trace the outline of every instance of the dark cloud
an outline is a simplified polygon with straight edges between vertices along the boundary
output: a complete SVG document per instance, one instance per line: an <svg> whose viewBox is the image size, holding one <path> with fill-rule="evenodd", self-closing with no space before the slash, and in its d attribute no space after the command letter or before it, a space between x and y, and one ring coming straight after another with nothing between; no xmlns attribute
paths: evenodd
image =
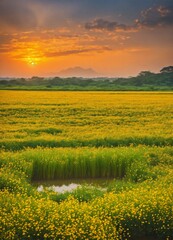
<svg viewBox="0 0 173 240"><path fill-rule="evenodd" d="M116 22L117 21L110 21L100 18L101 19L96 19L92 21L85 23L85 28L88 30L98 30L117 31L127 31L136 30L140 28L141 27L150 27L165 26L169 26L173 25L173 7L158 6L156 7L152 7L142 11L139 18L134 21L136 22L132 25L121 24Z"/></svg>
<svg viewBox="0 0 173 240"><path fill-rule="evenodd" d="M0 35L0 43L1 45L5 44L9 44L13 38L11 35Z"/></svg>
<svg viewBox="0 0 173 240"><path fill-rule="evenodd" d="M1 0L0 3L0 26L1 30L6 30L8 31L9 29L16 30L21 30L25 31L26 30L31 29L37 26L37 19L34 13L27 2L28 1L24 1L14 0L15 1L9 0Z"/></svg>
<svg viewBox="0 0 173 240"><path fill-rule="evenodd" d="M134 0L129 1L127 0L97 0L93 1L87 0L65 0L67 1L59 0L0 0L0 29L6 32L10 30L24 31L33 30L37 28L47 29L52 28L50 29L61 27L68 27L74 24L80 24L86 21L85 27L86 29L114 31L127 31L133 29L138 26L150 26L172 24L173 20L172 13L172 8L165 7L153 8L147 8L153 4L153 0L140 1ZM162 6L162 1L167 7L173 0L154 0L154 4L158 6ZM110 16L111 18L115 17L116 21L111 21L105 20L104 16ZM133 19L138 18L136 24L137 26L133 26ZM139 13L143 9L149 9L142 12L141 16L138 19ZM97 16L95 20L88 22L88 19L93 19Z"/></svg>
<svg viewBox="0 0 173 240"><path fill-rule="evenodd" d="M143 1L135 0L98 0L61 0L32 0L46 6L48 10L51 4L53 7L51 10L51 16L53 19L54 10L60 9L56 17L57 20L59 14L65 13L66 17L75 21L82 22L86 22L90 19L104 19L105 16L109 16L113 19L115 16L116 21L122 23L128 24L138 17L140 12L144 9L147 9L154 4L158 6L163 5L167 6L171 5L172 0L147 0ZM28 0L26 1L32 1ZM118 16L121 15L121 17Z"/></svg>
<svg viewBox="0 0 173 240"><path fill-rule="evenodd" d="M89 52L89 49L77 49L75 50L69 50L65 51L53 52L49 52L45 53L46 58L47 57L51 57L64 56L75 54L86 53L84 52Z"/></svg>
<svg viewBox="0 0 173 240"><path fill-rule="evenodd" d="M168 26L173 25L173 7L157 6L158 7L153 7L141 12L140 18L136 20L136 24L139 26L151 27L162 26Z"/></svg>
<svg viewBox="0 0 173 240"><path fill-rule="evenodd" d="M99 52L112 50L111 49L107 47L103 47L101 48L95 48L81 49L77 49L64 51L54 52L49 52L45 53L45 56L47 57L51 57L66 56L76 54L78 54L92 52L96 51Z"/></svg>
<svg viewBox="0 0 173 240"><path fill-rule="evenodd" d="M132 29L133 28L124 24L120 24L114 21L109 21L102 19L96 19L90 22L88 22L85 24L85 28L89 30L99 30L116 31L124 31Z"/></svg>

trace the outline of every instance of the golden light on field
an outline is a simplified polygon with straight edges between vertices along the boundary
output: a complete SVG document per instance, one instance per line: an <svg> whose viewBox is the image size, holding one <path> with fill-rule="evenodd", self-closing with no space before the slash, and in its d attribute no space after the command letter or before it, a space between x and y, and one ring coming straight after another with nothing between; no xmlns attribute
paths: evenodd
<svg viewBox="0 0 173 240"><path fill-rule="evenodd" d="M113 240L132 239L143 239L147 232L147 238L171 240L172 206L173 192L172 179L173 169L172 165L173 155L172 148L173 142L172 123L173 105L171 92L120 92L58 91L1 91L1 111L3 124L0 125L0 149L1 153L0 166L0 239L39 239L67 239L96 240L107 239ZM66 181L88 179L92 181L90 184L79 182L79 186L75 191L59 193L53 185L58 178L65 185ZM104 185L100 186L91 184L94 179L103 181ZM40 181L44 180L44 185L40 186Z"/></svg>

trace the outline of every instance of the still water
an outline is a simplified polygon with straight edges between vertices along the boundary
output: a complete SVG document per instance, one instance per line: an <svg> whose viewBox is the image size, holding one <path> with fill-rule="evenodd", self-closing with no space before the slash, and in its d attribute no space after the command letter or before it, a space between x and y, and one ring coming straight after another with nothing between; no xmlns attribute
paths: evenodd
<svg viewBox="0 0 173 240"><path fill-rule="evenodd" d="M33 184L36 188L37 186L37 191L41 192L45 189L51 190L58 193L72 192L73 191L79 187L83 185L91 186L92 187L96 187L103 190L104 191L106 190L106 186L113 181L115 180L111 179L73 179L71 180L67 180L49 181L41 181L33 182Z"/></svg>

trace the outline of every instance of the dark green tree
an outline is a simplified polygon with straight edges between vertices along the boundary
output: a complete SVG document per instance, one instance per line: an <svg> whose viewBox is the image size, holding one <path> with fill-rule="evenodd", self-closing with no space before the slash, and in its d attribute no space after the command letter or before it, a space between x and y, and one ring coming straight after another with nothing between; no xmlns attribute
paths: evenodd
<svg viewBox="0 0 173 240"><path fill-rule="evenodd" d="M162 73L173 73L173 66L168 66L163 68L159 71Z"/></svg>

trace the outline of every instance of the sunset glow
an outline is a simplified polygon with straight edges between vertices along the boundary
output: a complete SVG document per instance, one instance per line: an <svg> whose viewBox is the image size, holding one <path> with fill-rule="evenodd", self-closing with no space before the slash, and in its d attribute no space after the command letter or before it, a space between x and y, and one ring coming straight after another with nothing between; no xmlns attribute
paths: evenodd
<svg viewBox="0 0 173 240"><path fill-rule="evenodd" d="M170 0L150 0L143 2L135 1L135 5L126 0L109 1L94 1L86 0L82 1L76 0L72 2L68 0L63 1L47 0L43 1L39 0L30 0L26 1L14 0L1 0L0 6L0 76L30 76L34 75L43 76L55 76L60 71L67 68L78 66L85 68L93 68L100 76L129 76L138 74L141 70L147 70L157 72L164 66L172 65L173 61L173 33L172 29L173 25L173 2Z"/></svg>
<svg viewBox="0 0 173 240"><path fill-rule="evenodd" d="M25 57L25 61L29 64L27 65L34 66L38 65L41 59L33 57L27 57L26 59Z"/></svg>

